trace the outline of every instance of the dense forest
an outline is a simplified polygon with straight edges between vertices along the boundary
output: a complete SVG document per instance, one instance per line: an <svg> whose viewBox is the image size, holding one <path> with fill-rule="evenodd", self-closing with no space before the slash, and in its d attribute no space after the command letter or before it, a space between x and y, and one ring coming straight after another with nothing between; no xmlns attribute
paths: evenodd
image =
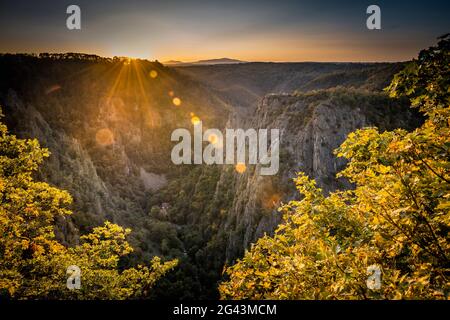
<svg viewBox="0 0 450 320"><path fill-rule="evenodd" d="M450 216L450 85L450 38L446 35L437 46L421 52L418 59L409 64L403 71L396 75L387 90L393 99L403 95L410 97L412 106L419 108L426 117L425 123L414 131L397 130L380 132L377 128L364 128L350 134L342 145L336 151L336 156L349 159L348 165L338 174L354 184L352 189L335 191L326 196L315 182L300 172L295 180L296 188L302 196L302 200L291 201L279 208L285 218L273 237L263 237L233 266L227 270L230 279L219 286L222 298L245 299L448 299L449 292ZM379 271L379 284L369 285L370 276Z"/></svg>
<svg viewBox="0 0 450 320"><path fill-rule="evenodd" d="M168 68L157 62L76 54L1 55L0 99L3 115L0 130L0 296L13 298L88 299L166 298L285 299L429 299L448 298L450 182L449 36L444 36L435 47L422 51L417 59L405 64L249 64L222 66ZM177 127L191 128L193 117L200 118L207 127L283 128L280 174L262 179L253 165L238 173L233 166L174 166L170 160L170 133ZM66 288L66 268L72 265L81 267L82 289L71 291ZM380 272L381 286L371 289L367 282L371 266ZM258 73L271 75L262 80Z"/></svg>

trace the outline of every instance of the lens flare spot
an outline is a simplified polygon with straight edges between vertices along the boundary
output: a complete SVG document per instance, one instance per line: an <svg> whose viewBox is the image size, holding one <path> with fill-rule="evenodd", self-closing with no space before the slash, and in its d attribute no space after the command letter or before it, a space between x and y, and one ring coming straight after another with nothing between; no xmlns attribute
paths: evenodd
<svg viewBox="0 0 450 320"><path fill-rule="evenodd" d="M59 90L60 88L61 90L61 86L57 84L56 84L54 85L53 85L47 89L45 93L47 94L45 95L48 95L54 92Z"/></svg>
<svg viewBox="0 0 450 320"><path fill-rule="evenodd" d="M212 145L214 145L214 147L218 149L222 149L223 147L223 141L221 137L216 134L212 132L210 134L209 132L206 138L208 142Z"/></svg>
<svg viewBox="0 0 450 320"><path fill-rule="evenodd" d="M281 195L277 193L274 193L264 198L262 201L263 206L267 209L271 209L275 208L279 206L281 201Z"/></svg>
<svg viewBox="0 0 450 320"><path fill-rule="evenodd" d="M174 95L174 91L169 91L169 93L168 93L170 97L173 97Z"/></svg>
<svg viewBox="0 0 450 320"><path fill-rule="evenodd" d="M241 174L245 172L246 170L246 165L243 163L237 163L235 166L235 170L239 173Z"/></svg>
<svg viewBox="0 0 450 320"><path fill-rule="evenodd" d="M208 137L208 141L212 144L216 145L217 144L219 140L217 135L215 134L210 134Z"/></svg>
<svg viewBox="0 0 450 320"><path fill-rule="evenodd" d="M172 99L173 104L176 106L180 106L181 104L182 103L180 98L176 97Z"/></svg>
<svg viewBox="0 0 450 320"><path fill-rule="evenodd" d="M103 146L107 146L113 144L114 142L114 136L111 130L107 128L105 128L97 131L96 135L96 139L97 143Z"/></svg>
<svg viewBox="0 0 450 320"><path fill-rule="evenodd" d="M196 116L193 116L191 119L191 123L194 125L196 125L200 123L200 118Z"/></svg>
<svg viewBox="0 0 450 320"><path fill-rule="evenodd" d="M159 73L155 70L151 70L149 74L151 78L155 79L156 77L157 79L158 74Z"/></svg>

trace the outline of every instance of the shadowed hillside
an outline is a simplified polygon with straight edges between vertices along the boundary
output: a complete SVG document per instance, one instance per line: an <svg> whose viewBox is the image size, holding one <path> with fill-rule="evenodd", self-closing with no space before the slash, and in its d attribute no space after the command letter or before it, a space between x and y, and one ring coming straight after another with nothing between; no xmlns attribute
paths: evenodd
<svg viewBox="0 0 450 320"><path fill-rule="evenodd" d="M70 192L74 199L74 215L67 219L58 221L57 236L66 243L77 243L80 235L107 220L132 228L130 242L136 250L131 258L120 262L124 266L145 260L155 255L179 259L179 266L157 285L151 296L161 298L217 298L217 285L225 263L231 263L265 232L272 233L281 219L276 210L278 204L295 196L289 182L297 170L309 172L327 192L349 184L333 177L343 164L332 157L332 150L342 142L349 131L369 125L387 129L417 126L420 121L416 114L408 110L408 104L390 102L381 91L401 65L395 64L361 64L305 63L292 64L252 63L229 65L182 67L166 67L156 62L123 58L108 58L74 53L70 54L0 55L0 101L10 129L19 136L37 138L52 154L39 173L40 178ZM170 134L175 128L184 127L192 129L191 119L195 116L202 120L206 128L279 128L282 133L281 168L278 175L264 178L255 174L255 167L249 166L244 173L235 172L234 166L174 166L170 159L171 147Z"/></svg>
<svg viewBox="0 0 450 320"><path fill-rule="evenodd" d="M236 65L190 66L176 68L181 72L189 75L209 85L210 88L216 91L218 95L222 96L234 106L236 110L245 115L251 115L259 100L265 95L271 93L290 93L294 91L305 92L312 90L333 88L339 86L350 88L356 88L379 91L388 85L393 74L401 69L402 64L379 63L375 64L359 63L315 63L311 62L297 63L256 63L243 63Z"/></svg>

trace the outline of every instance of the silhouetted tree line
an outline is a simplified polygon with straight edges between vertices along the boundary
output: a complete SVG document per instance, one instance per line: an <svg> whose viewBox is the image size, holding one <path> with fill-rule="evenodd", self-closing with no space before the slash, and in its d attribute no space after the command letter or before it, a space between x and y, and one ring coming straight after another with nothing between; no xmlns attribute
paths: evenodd
<svg viewBox="0 0 450 320"><path fill-rule="evenodd" d="M0 57L9 57L13 58L32 59L42 59L56 61L88 61L98 63L114 63L123 61L129 59L128 57L123 57L115 56L111 58L109 57L102 57L94 54L78 53L73 52L63 53L49 53L45 52L43 53L19 53L15 54L7 53L0 53ZM144 59L139 59L137 60L149 61ZM154 63L159 63L156 59Z"/></svg>

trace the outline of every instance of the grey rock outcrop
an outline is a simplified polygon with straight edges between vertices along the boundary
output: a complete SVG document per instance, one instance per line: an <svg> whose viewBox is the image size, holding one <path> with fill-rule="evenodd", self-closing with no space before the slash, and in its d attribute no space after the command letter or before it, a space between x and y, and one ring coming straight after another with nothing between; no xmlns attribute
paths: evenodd
<svg viewBox="0 0 450 320"><path fill-rule="evenodd" d="M336 174L344 168L346 160L335 156L333 152L345 139L348 134L356 129L373 126L377 127L382 131L400 127L413 128L420 123L419 116L407 105L394 102L383 94L351 89L333 89L302 94L271 94L263 98L252 120L247 123L247 127L258 128L276 128L280 130L280 170L276 176L261 176L257 167L251 167L243 174L235 173L235 195L233 203L223 224L223 232L229 237L226 252L227 260L232 260L241 255L246 248L266 233L271 234L281 220L281 215L275 210L281 201L285 202L298 196L292 180L298 171L302 171L315 180L325 193L341 188L351 188L350 182L336 178ZM219 186L218 192L223 192Z"/></svg>

